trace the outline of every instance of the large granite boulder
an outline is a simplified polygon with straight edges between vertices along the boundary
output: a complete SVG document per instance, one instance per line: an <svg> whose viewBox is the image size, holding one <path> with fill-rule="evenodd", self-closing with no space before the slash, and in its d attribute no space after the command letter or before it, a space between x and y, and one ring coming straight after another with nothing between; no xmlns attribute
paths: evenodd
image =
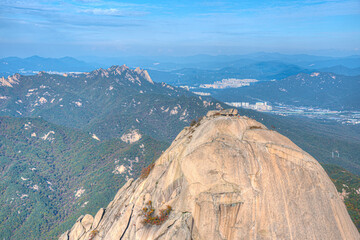
<svg viewBox="0 0 360 240"><path fill-rule="evenodd" d="M77 222L70 232L66 232L62 237L68 236L72 239L94 239L115 240L123 239L176 240L192 239L199 240L248 239L333 239L360 240L360 235L350 218L343 202L338 195L335 187L319 163L287 138L275 131L269 130L263 125L244 116L238 116L235 111L226 111L219 114L211 112L195 126L185 128L177 137L171 145L156 162L154 167L147 177L128 181L119 191L105 210L99 211L90 229ZM170 205L173 209L166 220L158 225L145 224L143 209L150 200L156 213ZM78 234L78 238L73 237Z"/></svg>

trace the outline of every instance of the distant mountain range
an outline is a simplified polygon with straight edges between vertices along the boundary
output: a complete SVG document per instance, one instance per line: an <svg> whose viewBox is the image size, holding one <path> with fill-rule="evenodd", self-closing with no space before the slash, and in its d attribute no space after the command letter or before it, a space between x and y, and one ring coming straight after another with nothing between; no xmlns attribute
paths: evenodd
<svg viewBox="0 0 360 240"><path fill-rule="evenodd" d="M0 76L6 77L15 73L26 74L33 74L39 71L66 72L86 72L100 67L107 68L115 64L121 64L126 63L128 66L135 67L139 66L145 69L163 71L178 71L185 68L208 70L220 70L226 68L242 68L256 64L267 62L280 63L287 65L294 65L296 68L329 71L337 74L350 75L356 75L360 66L360 56L336 57L315 56L303 54L291 55L276 53L256 53L244 55L200 55L181 57L153 56L154 57L138 56L100 57L93 56L83 57L76 59L71 57L55 58L47 58L36 56L26 58L10 57L0 59ZM152 76L156 80L156 76Z"/></svg>
<svg viewBox="0 0 360 240"><path fill-rule="evenodd" d="M166 72L154 70L149 70L149 72L153 77L154 81L162 81L174 85L187 85L191 87L198 86L201 84L208 84L228 78L237 78L242 79L247 78L261 80L283 79L289 76L304 72L309 74L312 70L305 69L292 64L288 64L276 61L267 61L265 62L258 62L247 65L244 63L237 65L232 65L228 67L217 70L206 70L202 69L188 68Z"/></svg>
<svg viewBox="0 0 360 240"><path fill-rule="evenodd" d="M223 101L228 102L251 101L249 102L260 101L268 101L274 104L284 104L297 106L316 107L334 110L360 110L360 95L357 93L360 88L360 76L346 76L329 73L314 72L312 73L301 73L285 78L281 80L261 82L247 87L210 91L214 97Z"/></svg>
<svg viewBox="0 0 360 240"><path fill-rule="evenodd" d="M341 75L350 76L355 76L360 75L360 67L355 68L351 68L345 67L341 65L337 65L335 66L324 68L319 69L320 72L326 72L333 73Z"/></svg>
<svg viewBox="0 0 360 240"><path fill-rule="evenodd" d="M90 71L96 67L91 64L81 61L71 57L55 58L45 58L37 56L33 56L27 58L9 57L0 59L0 77L2 76L6 77L13 74L17 73L29 75L40 71L59 72L79 72Z"/></svg>
<svg viewBox="0 0 360 240"><path fill-rule="evenodd" d="M131 66L141 66L142 68L165 71L176 70L184 68L191 68L211 70L217 70L228 67L248 65L259 62L271 62L273 61L296 65L308 69L308 68L315 69L330 67L338 65L342 65L349 68L355 68L360 67L360 56L358 55L345 57L337 57L317 56L305 54L293 54L267 53L260 52L260 53L247 54L243 55L209 55L203 54L191 56L154 56L150 57L138 56L125 56L105 58L91 56L79 58L82 60L88 62L96 62L101 64L110 65L116 63L126 63Z"/></svg>

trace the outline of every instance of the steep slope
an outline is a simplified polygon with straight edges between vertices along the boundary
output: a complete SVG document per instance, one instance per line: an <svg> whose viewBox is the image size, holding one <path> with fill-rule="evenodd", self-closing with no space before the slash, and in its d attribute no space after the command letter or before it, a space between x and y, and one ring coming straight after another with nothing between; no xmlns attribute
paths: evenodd
<svg viewBox="0 0 360 240"><path fill-rule="evenodd" d="M142 168L147 165L168 145L146 136L142 137L132 144L126 143L119 139L100 141L92 134L52 124L39 118L24 118L0 117L0 239L55 239L55 236L69 228L81 214L90 212L95 213L99 208L104 207L114 196L119 187L124 185L128 179L139 175Z"/></svg>
<svg viewBox="0 0 360 240"><path fill-rule="evenodd" d="M315 158L320 162L326 164L334 164L340 166L357 175L360 175L360 127L357 125L346 125L328 121L322 121L314 119L310 119L305 117L287 117L264 113L246 109L238 108L240 115L244 115L254 119L264 124L270 129L274 129L292 140L296 144ZM339 151L340 155L332 158L332 151Z"/></svg>
<svg viewBox="0 0 360 240"><path fill-rule="evenodd" d="M146 71L138 68L131 69L124 65L122 66L113 66L107 69L98 69L88 73L59 75L42 72L33 76L24 76L17 74L7 78L0 78L0 115L20 117L36 117L40 116L46 120L57 124L93 132L101 139L119 138L131 130L138 129L144 134L171 142L178 132L171 128L163 128L163 124L178 125L182 128L199 114L205 114L209 110L221 107L219 102L209 98L200 99L193 94L180 88L175 88L164 83L154 83Z"/></svg>
<svg viewBox="0 0 360 240"><path fill-rule="evenodd" d="M100 209L94 218L90 215L81 216L70 231L64 233L59 239L107 239L269 239L359 239L360 235L351 220L342 201L339 196L334 185L318 162L285 137L274 131L269 130L263 125L249 118L236 115L235 111L210 112L196 124L183 130L168 149L156 162L150 174L134 181L130 180L119 191L106 209ZM162 212L161 219L153 220L154 214L149 209L157 214L163 209L170 209Z"/></svg>

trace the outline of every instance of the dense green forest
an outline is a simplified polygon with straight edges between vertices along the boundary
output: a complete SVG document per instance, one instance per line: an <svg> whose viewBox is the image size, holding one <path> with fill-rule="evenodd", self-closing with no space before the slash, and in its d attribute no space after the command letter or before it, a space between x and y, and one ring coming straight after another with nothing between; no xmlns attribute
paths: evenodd
<svg viewBox="0 0 360 240"><path fill-rule="evenodd" d="M360 232L360 177L349 172L341 168L334 165L322 165L335 185L339 193L344 193L344 201L350 216Z"/></svg>
<svg viewBox="0 0 360 240"><path fill-rule="evenodd" d="M140 173L141 169L155 159L167 145L146 136L136 143L128 144L116 139L99 142L87 133L51 124L39 118L20 118L0 117L0 170L1 174L0 189L0 237L7 239L55 239L57 235L72 226L74 221L82 214L89 213L94 214L101 207L105 207L128 178L136 178ZM125 167L124 172L118 171L120 165Z"/></svg>

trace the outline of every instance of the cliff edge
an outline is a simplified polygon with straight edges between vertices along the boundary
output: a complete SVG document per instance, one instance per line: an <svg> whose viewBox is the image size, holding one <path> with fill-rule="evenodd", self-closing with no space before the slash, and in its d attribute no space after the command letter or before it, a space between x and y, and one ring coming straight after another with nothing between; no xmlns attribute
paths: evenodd
<svg viewBox="0 0 360 240"><path fill-rule="evenodd" d="M113 240L126 239L177 240L192 239L196 240L251 239L344 239L348 240L360 239L359 233L349 216L345 206L340 198L334 185L318 162L288 139L275 131L269 130L262 124L245 116L238 116L236 110L224 110L220 112L212 111L194 125L181 131L172 144L155 163L153 169L147 177L128 181L119 191L106 209L100 209L96 216L86 215L78 219L72 229L61 235L60 240L81 240L96 239ZM144 222L146 208L153 208L155 215L170 205L172 210L162 223L149 224Z"/></svg>

